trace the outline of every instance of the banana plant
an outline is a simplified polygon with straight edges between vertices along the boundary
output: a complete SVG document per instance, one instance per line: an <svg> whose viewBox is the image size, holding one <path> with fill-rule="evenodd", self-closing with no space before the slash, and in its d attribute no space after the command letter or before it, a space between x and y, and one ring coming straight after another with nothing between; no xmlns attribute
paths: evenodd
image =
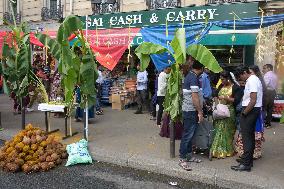
<svg viewBox="0 0 284 189"><path fill-rule="evenodd" d="M173 58L174 56L175 63L171 65L171 72L169 76L167 87L167 91L164 104L165 111L169 113L171 120L176 121L180 119L182 115L181 106L182 99L181 98L181 89L182 75L180 71L180 66L185 63L187 54L190 55L213 72L217 73L222 71L222 69L213 55L206 47L198 44L191 45L186 48L186 37L184 28L179 28L175 33L174 37L170 44L170 48L166 48L160 45L148 42L143 43L137 47L135 52L140 60L140 68L142 72L148 67L150 60L150 55L155 54L169 53Z"/></svg>
<svg viewBox="0 0 284 189"><path fill-rule="evenodd" d="M8 32L6 37L4 41L2 52L2 60L1 64L4 81L4 92L10 96L10 91L14 92L18 102L21 102L22 110L22 127L25 128L25 108L23 103L23 99L28 93L29 84L31 79L30 75L31 65L31 52L29 32L26 23L22 23L22 24L18 26L17 25L9 26L12 32Z"/></svg>
<svg viewBox="0 0 284 189"><path fill-rule="evenodd" d="M90 107L95 104L96 96L95 81L98 75L97 72L97 67L95 63L94 55L86 39L83 34L83 22L77 17L72 15L67 17L60 26L57 35L57 39L51 39L48 35L39 33L35 35L43 44L47 44L50 52L58 61L58 70L61 75L64 88L65 96L65 102L70 106L69 111L71 108L74 100L73 96L75 87L77 84L80 88L81 96L81 102L80 106L84 108ZM68 38L71 34L75 34L79 41L70 47ZM79 47L78 43L81 45ZM80 49L78 53L78 49Z"/></svg>

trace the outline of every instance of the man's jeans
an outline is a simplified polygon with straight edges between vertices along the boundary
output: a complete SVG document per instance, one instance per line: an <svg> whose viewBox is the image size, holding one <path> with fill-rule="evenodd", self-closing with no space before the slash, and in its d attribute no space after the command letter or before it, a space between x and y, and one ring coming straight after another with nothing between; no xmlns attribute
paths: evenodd
<svg viewBox="0 0 284 189"><path fill-rule="evenodd" d="M198 125L198 115L197 111L191 111L187 112L183 111L183 124L184 128L180 145L180 151L179 149L180 157L180 158L184 159L187 158L191 158L192 156L192 139L194 135L196 129Z"/></svg>

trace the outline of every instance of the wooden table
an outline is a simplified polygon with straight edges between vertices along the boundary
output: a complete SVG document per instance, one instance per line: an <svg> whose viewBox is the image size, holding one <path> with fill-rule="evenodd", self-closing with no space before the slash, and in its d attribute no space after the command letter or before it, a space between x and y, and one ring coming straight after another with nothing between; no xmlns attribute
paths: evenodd
<svg viewBox="0 0 284 189"><path fill-rule="evenodd" d="M45 118L46 132L51 133L59 131L59 129L54 130L50 131L50 126L48 118L48 113L64 113L65 121L65 136L62 138L65 139L71 137L79 133L77 132L73 133L72 131L71 122L70 120L69 129L69 135L68 133L67 118L68 120L67 111L67 107L64 105L57 104L59 105L54 104L42 103L38 105L38 110L45 112Z"/></svg>

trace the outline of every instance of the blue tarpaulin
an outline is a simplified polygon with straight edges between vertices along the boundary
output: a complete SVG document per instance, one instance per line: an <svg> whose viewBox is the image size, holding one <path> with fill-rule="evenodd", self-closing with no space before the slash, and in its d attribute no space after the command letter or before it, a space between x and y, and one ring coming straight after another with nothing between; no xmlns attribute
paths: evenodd
<svg viewBox="0 0 284 189"><path fill-rule="evenodd" d="M261 22L261 17L254 17L252 18L247 18L239 20L229 20L223 21L211 22L206 25L205 23L185 24L184 27L186 31L186 46L198 43L206 36L213 25L219 26L224 28L233 29L235 26L235 29L242 30L256 29L260 28ZM170 42L172 41L175 32L177 28L182 28L181 24L179 25L172 25L168 26L168 36L166 36L166 26L164 25L152 27L142 28L141 33L144 41L162 45L163 46L170 49L172 51L170 47ZM151 55L152 60L155 65L157 70L160 71L166 67L174 63L174 58L170 55L166 53L158 55ZM275 15L263 17L262 27L270 26L280 22L284 20L284 14ZM168 63L170 59L171 64Z"/></svg>

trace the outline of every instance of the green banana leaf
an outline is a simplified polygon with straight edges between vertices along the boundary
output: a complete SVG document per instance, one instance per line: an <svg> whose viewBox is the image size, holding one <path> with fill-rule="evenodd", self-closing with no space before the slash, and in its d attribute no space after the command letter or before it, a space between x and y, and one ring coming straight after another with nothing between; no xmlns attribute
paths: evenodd
<svg viewBox="0 0 284 189"><path fill-rule="evenodd" d="M60 50L61 46L55 39L51 39L48 35L40 33L38 33L35 35L40 42L45 45L47 45L48 49L48 50L54 57L58 62L60 58Z"/></svg>
<svg viewBox="0 0 284 189"><path fill-rule="evenodd" d="M75 32L83 28L83 23L77 16L71 15L67 17L66 17L62 24L60 26L57 35L57 41L61 44L66 40L68 40L68 36L69 37Z"/></svg>
<svg viewBox="0 0 284 189"><path fill-rule="evenodd" d="M198 44L193 44L195 45L190 45L187 49L187 54L191 55L191 56L202 64L210 70L215 73L218 73L224 70L221 68L213 54L211 53L209 49L208 50L205 46Z"/></svg>
<svg viewBox="0 0 284 189"><path fill-rule="evenodd" d="M161 54L168 51L169 53L170 51L164 47L160 45L148 42L144 42L138 46L135 51L136 56L137 55L140 60L140 70L144 72L149 65L150 61L150 55L153 54Z"/></svg>
<svg viewBox="0 0 284 189"><path fill-rule="evenodd" d="M176 63L181 64L185 62L186 58L186 41L185 28L179 28L176 32L174 37L170 45L174 51L174 56Z"/></svg>

